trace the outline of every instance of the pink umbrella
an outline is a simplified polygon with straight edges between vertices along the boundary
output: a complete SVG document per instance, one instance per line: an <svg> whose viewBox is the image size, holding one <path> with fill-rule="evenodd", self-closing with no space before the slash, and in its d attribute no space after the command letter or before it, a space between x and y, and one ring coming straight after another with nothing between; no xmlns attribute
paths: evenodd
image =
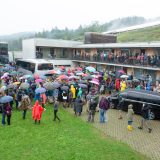
<svg viewBox="0 0 160 160"><path fill-rule="evenodd" d="M68 76L64 75L60 75L57 79L57 80L68 79Z"/></svg>
<svg viewBox="0 0 160 160"><path fill-rule="evenodd" d="M41 79L36 79L35 82L38 83L43 82L43 80Z"/></svg>
<svg viewBox="0 0 160 160"><path fill-rule="evenodd" d="M40 78L38 74L35 74L34 77L35 79L39 79Z"/></svg>
<svg viewBox="0 0 160 160"><path fill-rule="evenodd" d="M77 70L82 71L82 68L78 67Z"/></svg>
<svg viewBox="0 0 160 160"><path fill-rule="evenodd" d="M124 74L126 73L122 70L120 70L117 72Z"/></svg>
<svg viewBox="0 0 160 160"><path fill-rule="evenodd" d="M88 82L98 85L99 85L99 82L93 80L91 81Z"/></svg>

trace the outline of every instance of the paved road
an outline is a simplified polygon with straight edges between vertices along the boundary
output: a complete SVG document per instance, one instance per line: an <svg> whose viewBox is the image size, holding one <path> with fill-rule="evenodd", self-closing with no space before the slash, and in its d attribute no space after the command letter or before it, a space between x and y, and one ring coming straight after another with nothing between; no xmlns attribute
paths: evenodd
<svg viewBox="0 0 160 160"><path fill-rule="evenodd" d="M99 121L99 113L97 112L95 117L95 121L93 125L95 127L106 134L116 139L126 143L132 147L132 148L141 153L147 156L153 160L160 160L160 121L156 121L156 120L151 121L151 126L152 124L153 129L152 133L148 133L147 129L141 130L138 129L137 126L138 127L140 123L141 117L137 115L134 116L133 131L128 131L127 128L127 123L126 112L123 112L123 119L121 120L118 119L118 115L119 115L118 111L115 109L109 109L107 113L108 115L108 122L104 124L100 124ZM87 113L83 112L83 113L81 117L86 123L87 117ZM69 109L69 111L73 113L72 109Z"/></svg>

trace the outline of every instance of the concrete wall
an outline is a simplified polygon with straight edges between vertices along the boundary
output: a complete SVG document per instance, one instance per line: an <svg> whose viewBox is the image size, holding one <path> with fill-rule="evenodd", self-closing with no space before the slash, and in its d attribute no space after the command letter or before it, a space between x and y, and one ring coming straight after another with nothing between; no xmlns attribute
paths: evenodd
<svg viewBox="0 0 160 160"><path fill-rule="evenodd" d="M35 44L34 39L26 39L28 40L23 40L22 43L22 51L23 49L22 53L22 57L23 59L30 58L36 58Z"/></svg>
<svg viewBox="0 0 160 160"><path fill-rule="evenodd" d="M11 61L15 61L17 59L22 59L22 51L10 51L8 52L9 58L10 63Z"/></svg>

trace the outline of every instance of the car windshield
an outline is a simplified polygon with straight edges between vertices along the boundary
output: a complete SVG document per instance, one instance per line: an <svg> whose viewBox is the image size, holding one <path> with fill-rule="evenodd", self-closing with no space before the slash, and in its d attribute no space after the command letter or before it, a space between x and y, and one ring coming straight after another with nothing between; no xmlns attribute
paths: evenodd
<svg viewBox="0 0 160 160"><path fill-rule="evenodd" d="M51 63L44 63L46 64L42 63L44 64L38 64L38 70L52 70L53 68L53 64Z"/></svg>

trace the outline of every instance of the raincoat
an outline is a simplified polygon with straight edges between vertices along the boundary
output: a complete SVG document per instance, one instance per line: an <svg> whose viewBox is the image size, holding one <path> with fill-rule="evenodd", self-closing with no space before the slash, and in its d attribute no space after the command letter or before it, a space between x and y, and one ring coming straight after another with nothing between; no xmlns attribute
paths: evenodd
<svg viewBox="0 0 160 160"><path fill-rule="evenodd" d="M71 87L70 91L72 92L73 98L73 99L76 98L76 90L72 84Z"/></svg>
<svg viewBox="0 0 160 160"><path fill-rule="evenodd" d="M127 86L126 87L126 83L127 82L123 81L121 83L121 91L124 91L125 90Z"/></svg>
<svg viewBox="0 0 160 160"><path fill-rule="evenodd" d="M35 105L33 107L32 114L32 118L35 120L41 120L42 112L43 114L44 108L39 104L38 99L35 103Z"/></svg>

